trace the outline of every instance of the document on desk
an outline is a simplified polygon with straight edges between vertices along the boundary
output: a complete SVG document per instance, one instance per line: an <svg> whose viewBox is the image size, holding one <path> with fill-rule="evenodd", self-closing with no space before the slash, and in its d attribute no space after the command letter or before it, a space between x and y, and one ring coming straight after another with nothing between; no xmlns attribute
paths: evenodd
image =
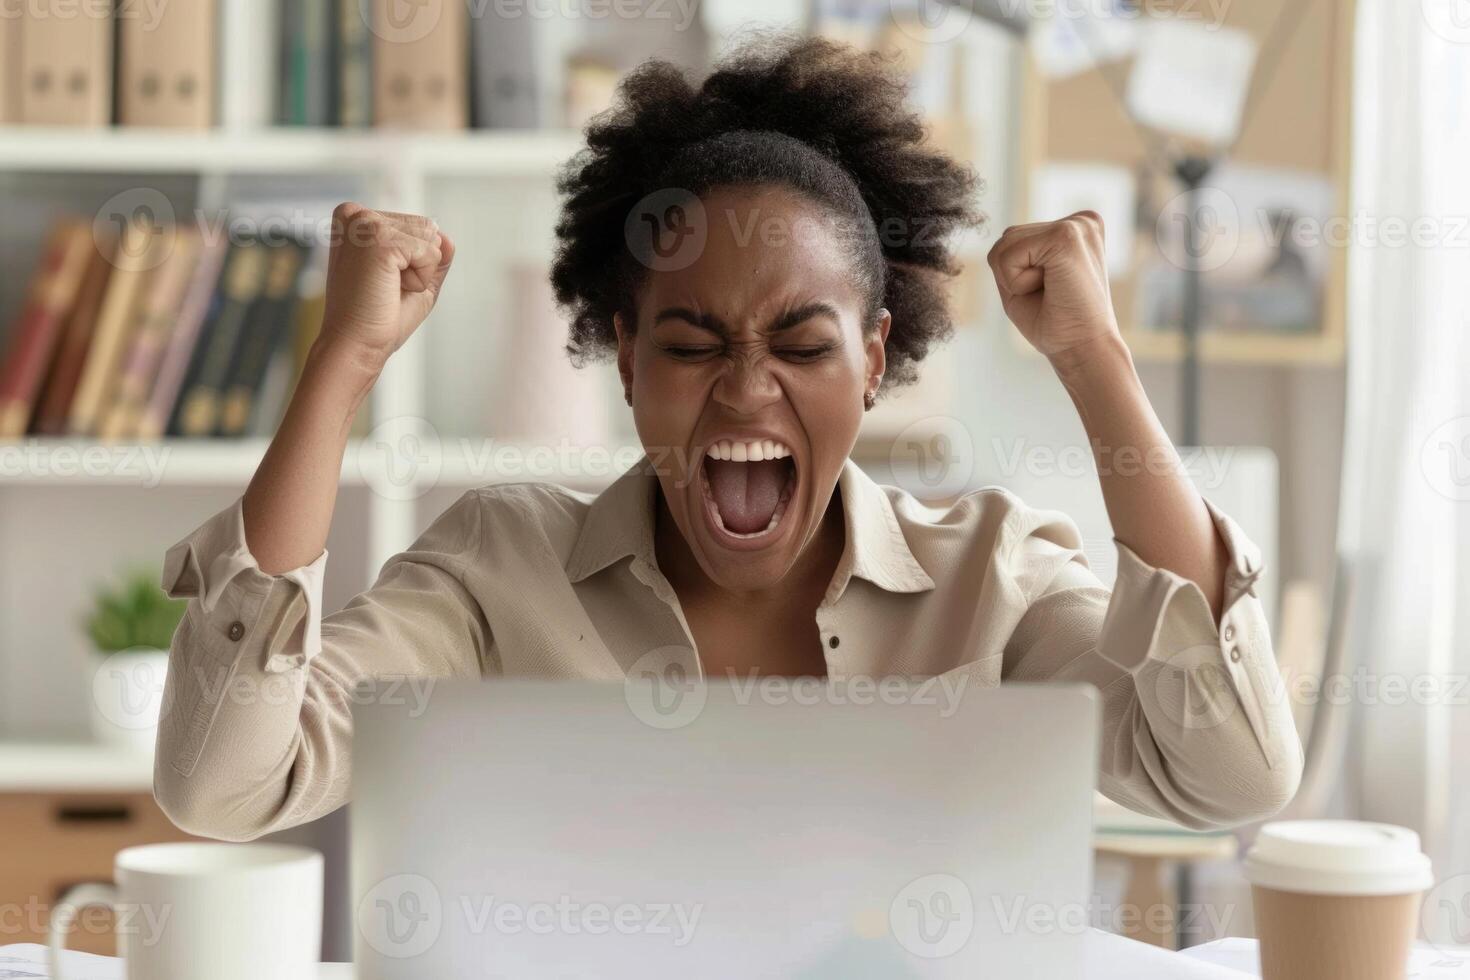
<svg viewBox="0 0 1470 980"><path fill-rule="evenodd" d="M47 947L37 944L19 944L0 947L0 980L51 980ZM123 962L119 959L72 951L63 954L66 980L124 980L125 974ZM351 964L321 964L319 975L320 980L352 980L353 970Z"/></svg>
<svg viewBox="0 0 1470 980"><path fill-rule="evenodd" d="M27 980L49 980L51 975L47 947L37 944L20 944L0 947L0 980L23 978ZM68 980L122 980L124 974L122 960L79 952L66 952L64 962Z"/></svg>

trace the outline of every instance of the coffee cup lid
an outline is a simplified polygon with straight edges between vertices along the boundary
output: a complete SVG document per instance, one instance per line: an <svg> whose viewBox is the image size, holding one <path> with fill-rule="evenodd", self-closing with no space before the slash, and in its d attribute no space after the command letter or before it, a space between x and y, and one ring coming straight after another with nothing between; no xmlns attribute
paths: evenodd
<svg viewBox="0 0 1470 980"><path fill-rule="evenodd" d="M1346 895L1394 895L1426 890L1434 885L1430 861L1421 851L1419 836L1410 829L1386 824L1344 820L1279 821L1262 827L1245 860L1245 875L1255 885L1284 891Z"/></svg>

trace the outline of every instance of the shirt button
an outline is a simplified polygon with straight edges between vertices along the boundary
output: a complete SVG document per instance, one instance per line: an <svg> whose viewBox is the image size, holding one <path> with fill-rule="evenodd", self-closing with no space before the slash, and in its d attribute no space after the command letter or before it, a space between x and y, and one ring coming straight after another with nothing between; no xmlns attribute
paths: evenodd
<svg viewBox="0 0 1470 980"><path fill-rule="evenodd" d="M837 635L832 635L829 639L829 647L833 649L839 648L840 640Z"/></svg>
<svg viewBox="0 0 1470 980"><path fill-rule="evenodd" d="M1232 662L1238 662L1241 657L1240 651L1238 647L1235 647L1231 649L1229 656Z"/></svg>
<svg viewBox="0 0 1470 980"><path fill-rule="evenodd" d="M244 636L245 628L241 622L237 621L231 624L228 628L227 635L231 641L239 641Z"/></svg>
<svg viewBox="0 0 1470 980"><path fill-rule="evenodd" d="M1223 639L1228 642L1234 639L1235 633L1235 628L1231 625L1226 625L1226 626L1223 632Z"/></svg>

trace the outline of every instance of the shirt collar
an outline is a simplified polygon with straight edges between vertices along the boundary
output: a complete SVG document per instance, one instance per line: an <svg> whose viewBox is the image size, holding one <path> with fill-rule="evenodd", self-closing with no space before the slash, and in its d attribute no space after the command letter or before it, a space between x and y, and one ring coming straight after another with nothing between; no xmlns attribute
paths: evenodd
<svg viewBox="0 0 1470 980"><path fill-rule="evenodd" d="M841 595L853 575L891 592L906 593L927 591L935 587L933 581L914 556L900 526L887 492L870 478L857 464L848 458L839 476L838 487L842 495L846 543L827 596L829 603ZM576 583L630 555L656 567L654 539L657 478L651 463L645 456L593 500L565 569L570 581Z"/></svg>

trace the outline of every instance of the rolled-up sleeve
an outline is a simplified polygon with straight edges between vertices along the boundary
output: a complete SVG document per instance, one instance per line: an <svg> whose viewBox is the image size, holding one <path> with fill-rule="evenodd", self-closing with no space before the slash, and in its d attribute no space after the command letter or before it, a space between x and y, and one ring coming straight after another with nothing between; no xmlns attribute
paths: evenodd
<svg viewBox="0 0 1470 980"><path fill-rule="evenodd" d="M268 592L274 578L262 572L246 546L241 502L237 500L231 507L219 513L166 553L162 586L171 597L196 599L202 612L233 624L244 621L234 616L251 596ZM327 554L325 550L313 563L273 577L296 587L303 604L301 615L277 648L264 652L264 670L277 673L305 665L321 651L322 592Z"/></svg>
<svg viewBox="0 0 1470 980"><path fill-rule="evenodd" d="M1256 591L1264 570L1259 550L1234 521L1205 501L1228 555L1222 611L1218 623L1199 585L1168 570L1153 567L1119 541L1117 580L1109 591L1087 566L1075 525L1055 512L1031 511L1019 515L1012 562L1029 604L1007 648L1007 676L1019 680L1079 680L1095 684L1104 700L1099 789L1121 804L1196 828L1236 825L1271 816L1289 803L1301 780L1302 751L1271 644L1269 627Z"/></svg>
<svg viewBox="0 0 1470 980"><path fill-rule="evenodd" d="M242 841L320 817L346 802L349 789L352 702L360 682L391 677L422 686L441 676L479 676L491 638L482 610L463 585L463 569L479 542L478 497L471 492L438 519L411 548L388 561L373 587L331 617L322 617L322 588L327 557L277 576L262 571L247 548L240 502L216 515L167 552L162 585L170 595L191 600L173 640L157 743L153 789L161 807L182 829L203 836Z"/></svg>

